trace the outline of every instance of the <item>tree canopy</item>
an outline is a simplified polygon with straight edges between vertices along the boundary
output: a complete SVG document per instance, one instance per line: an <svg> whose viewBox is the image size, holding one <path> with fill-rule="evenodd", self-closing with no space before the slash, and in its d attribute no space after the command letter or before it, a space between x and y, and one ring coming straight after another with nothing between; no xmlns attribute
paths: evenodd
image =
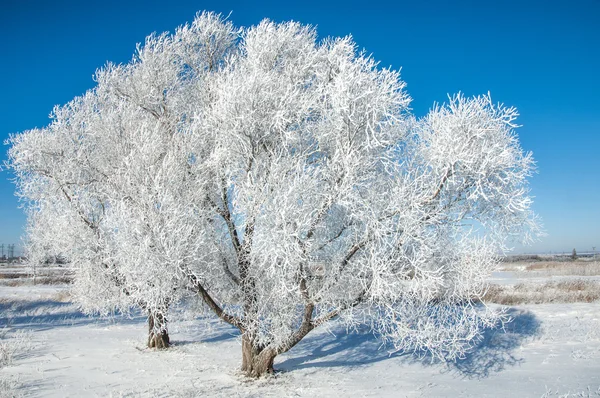
<svg viewBox="0 0 600 398"><path fill-rule="evenodd" d="M50 250L67 257L76 271L74 290L81 305L90 311L126 310L136 305L148 311L157 329L165 329L168 307L190 293L199 297L214 314L242 331L243 371L256 376L272 370L275 356L290 349L313 329L337 317L350 325L366 323L397 350L424 350L452 358L462 354L484 326L496 322L498 314L480 305L486 278L510 237L527 237L537 230L527 186L534 165L531 154L522 152L515 131L516 109L493 103L489 95L477 97L451 96L447 104L435 106L424 119L410 114L410 98L398 71L382 68L348 37L318 40L315 29L294 22L276 23L266 20L254 27L238 29L219 15L204 13L172 34L150 35L129 64L107 65L96 73L97 87L64 106L55 108L50 126L12 136L8 164L16 172L19 191L29 209L30 256Z"/></svg>

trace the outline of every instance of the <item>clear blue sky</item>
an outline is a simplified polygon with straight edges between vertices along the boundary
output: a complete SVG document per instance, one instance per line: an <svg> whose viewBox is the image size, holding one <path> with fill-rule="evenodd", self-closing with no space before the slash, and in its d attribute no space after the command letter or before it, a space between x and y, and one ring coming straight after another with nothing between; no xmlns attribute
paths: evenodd
<svg viewBox="0 0 600 398"><path fill-rule="evenodd" d="M51 1L4 0L0 6L0 88L0 141L6 139L8 134L46 125L49 113L55 104L63 104L93 86L92 73L106 62L128 62L137 44L152 32L173 31L176 26L191 21L198 10L208 10L231 14L231 20L238 26L254 25L264 18L280 21L291 19L317 26L320 37L352 34L357 42L385 66L400 68L414 102L412 106L417 115L424 115L435 101L444 101L447 94L461 91L469 95L491 92L493 100L517 107L521 113L519 134L524 150L533 151L540 172L532 180L532 192L535 197L534 209L543 218L548 236L542 241L520 251L584 251L600 244L600 0L542 1L409 1L371 2L333 1L274 2L214 1ZM0 243L18 243L25 222L7 172L0 172ZM0 160L5 160L7 147L2 146Z"/></svg>

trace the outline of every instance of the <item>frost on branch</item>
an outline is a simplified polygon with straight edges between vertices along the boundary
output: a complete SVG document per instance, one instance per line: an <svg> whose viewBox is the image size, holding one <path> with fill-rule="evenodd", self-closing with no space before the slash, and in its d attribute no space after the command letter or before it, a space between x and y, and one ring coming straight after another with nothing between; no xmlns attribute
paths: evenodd
<svg viewBox="0 0 600 398"><path fill-rule="evenodd" d="M272 371L275 356L291 348L313 329L337 317L351 325L364 321L398 350L414 349L452 358L462 355L484 325L495 324L498 315L477 302L486 290L485 279L510 237L537 233L526 182L533 169L532 156L523 152L514 133L516 110L492 103L489 96L467 98L458 94L420 120L409 114L410 99L398 71L380 68L375 60L358 50L350 37L318 40L314 29L294 22L277 24L266 20L251 28L238 30L219 16L205 13L173 34L151 35L128 65L108 65L97 73L98 87L56 111L53 123L44 130L33 130L13 137L9 163L18 174L20 192L31 205L32 234L44 242L50 238L39 230L50 223L35 222L47 210L65 232L57 249L67 253L78 272L79 300L95 308L141 306L157 319L166 319L168 307L190 293L198 296L214 314L242 332L243 370L254 377Z"/></svg>

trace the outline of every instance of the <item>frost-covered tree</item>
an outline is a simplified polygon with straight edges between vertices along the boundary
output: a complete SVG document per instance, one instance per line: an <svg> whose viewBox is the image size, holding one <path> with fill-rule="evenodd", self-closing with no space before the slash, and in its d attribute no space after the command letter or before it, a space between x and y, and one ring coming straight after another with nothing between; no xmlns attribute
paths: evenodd
<svg viewBox="0 0 600 398"><path fill-rule="evenodd" d="M148 312L151 327L148 345L162 347L169 344L164 320L166 310L176 295L178 280L171 278L172 272L159 258L161 250L153 242L156 230L160 228L154 214L146 212L134 226L130 221L132 212L143 212L153 188L141 189L142 184L131 183L141 176L137 173L143 168L151 180L162 189L160 177L162 167L154 171L149 165L150 159L141 157L140 149L144 144L138 137L149 132L143 127L144 121L138 121L140 128L136 137L119 137L104 129L103 120L110 112L103 108L101 118L98 110L102 107L95 92L91 92L63 107L55 109L53 122L47 129L30 131L13 138L10 156L19 179L20 193L30 201L27 252L31 260L48 252L64 254L75 271L73 294L85 312L98 312L106 314L117 310L127 311L132 307L139 307ZM119 201L128 201L130 206L121 206ZM135 159L135 168L126 162ZM135 229L137 236L129 228Z"/></svg>
<svg viewBox="0 0 600 398"><path fill-rule="evenodd" d="M206 210L213 223L223 261L223 273L215 263L198 278L198 290L221 317L242 331L243 370L252 376L272 371L275 356L290 349L316 327L338 317L350 323L366 320L379 335L399 349L423 349L453 357L462 353L483 325L493 323L496 315L475 305L485 290L484 278L496 262L495 256L507 236L524 232L532 223L526 178L532 170L532 158L521 151L513 130L516 110L493 104L488 96L467 99L460 95L451 98L449 105L435 107L426 118L417 120L408 113L409 98L397 71L378 68L375 61L357 50L350 37L317 42L314 29L294 23L275 24L267 21L247 30L211 87L212 105L199 111L191 128L200 148L210 147L210 155L194 168L199 180L213 182L206 192ZM210 289L226 276L231 283ZM482 226L476 235L467 225Z"/></svg>
<svg viewBox="0 0 600 398"><path fill-rule="evenodd" d="M236 37L231 25L210 14L202 14L190 25L180 27L175 35L151 35L127 65L108 65L96 74L97 86L84 95L53 111L51 124L47 128L28 131L10 138L9 165L17 174L19 193L29 204L28 255L33 259L49 251L65 255L76 270L73 289L74 296L85 311L107 313L139 306L148 313L149 331L148 347L164 348L169 345L166 320L169 306L186 294L185 277L180 276L187 267L210 258L211 253L202 239L195 203L202 203L197 197L200 191L190 181L189 136L186 129L197 106L206 100L201 81L217 70L217 64Z"/></svg>
<svg viewBox="0 0 600 398"><path fill-rule="evenodd" d="M89 155L70 152L61 155L84 187L81 199L64 201L60 186L48 188L48 178L29 165L28 156L43 157L45 152L19 143L28 136L38 134L41 147L54 139L51 132L29 132L14 138L10 164L20 172L21 190L43 211L44 204L57 202L69 208L72 219L82 218L79 210L85 201L89 223L98 223L101 233L70 252L93 252L97 240L116 275L133 289L118 297L135 295L155 305L193 290L218 317L238 328L242 335L242 371L255 377L272 371L275 357L293 347L315 328L337 318L351 325L366 323L396 350L422 350L452 358L462 354L484 326L495 323L498 315L478 303L486 289L485 279L510 236L526 236L536 229L526 182L534 167L531 155L522 152L514 131L515 109L493 104L490 97L452 96L448 104L434 107L427 116L418 120L409 113L410 99L398 72L383 68L357 48L350 37L317 41L315 29L292 22L277 24L267 21L236 33L231 24L212 14L204 14L172 35L151 36L132 64L108 67L98 73L98 86L93 93L96 103L76 131L90 131L92 145L75 137L55 149L93 145ZM80 269L109 278L113 277L92 258ZM79 165L93 155L99 162L96 168Z"/></svg>

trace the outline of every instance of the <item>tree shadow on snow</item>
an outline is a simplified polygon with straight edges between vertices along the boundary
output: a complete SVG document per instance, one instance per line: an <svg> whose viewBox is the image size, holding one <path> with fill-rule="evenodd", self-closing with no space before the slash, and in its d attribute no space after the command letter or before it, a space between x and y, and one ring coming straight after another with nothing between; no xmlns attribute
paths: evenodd
<svg viewBox="0 0 600 398"><path fill-rule="evenodd" d="M35 331L41 331L63 326L80 326L90 324L102 325L115 323L124 324L138 323L146 319L138 314L130 316L115 315L114 317L100 317L87 315L78 310L76 306L72 303L46 299L44 300L17 300L5 302L0 302L0 329L5 326L9 326L16 329L25 329Z"/></svg>
<svg viewBox="0 0 600 398"><path fill-rule="evenodd" d="M287 358L283 362L274 364L277 369L284 371L307 368L336 367L353 367L381 361L391 357L383 348L380 341L369 331L365 328L348 334L344 328L333 326L329 333L311 333L289 352L280 357Z"/></svg>
<svg viewBox="0 0 600 398"><path fill-rule="evenodd" d="M195 345L203 343L215 343L229 340L237 338L240 334L236 328L235 330L229 330L212 333L208 334L204 333L197 339L172 339L171 343L174 347L190 345Z"/></svg>
<svg viewBox="0 0 600 398"><path fill-rule="evenodd" d="M514 308L510 308L506 314L513 318L511 322L505 324L503 328L489 328L485 330L481 339L463 358L451 363L449 367L449 371L455 371L467 378L484 378L494 373L500 372L508 366L514 366L519 364L524 360L515 355L515 351L529 338L536 336L540 333L541 322L530 311Z"/></svg>
<svg viewBox="0 0 600 398"><path fill-rule="evenodd" d="M177 346L211 343L217 343L237 338L241 335L238 329L210 315L196 317L193 322L184 322L184 325L180 324L175 328L171 330L171 341L172 345Z"/></svg>
<svg viewBox="0 0 600 398"><path fill-rule="evenodd" d="M419 363L425 366L443 366L448 371L457 373L466 378L484 378L493 373L502 371L505 367L518 365L522 360L513 353L525 340L538 334L540 330L540 322L532 312L511 307L507 313L513 320L503 327L485 329L481 338L463 358L455 361L445 361L435 358L424 352L403 352L391 353L382 346L381 341L366 329L347 334L343 327L332 328L332 334L322 333L312 333L287 354L282 355L283 362L275 364L277 369L284 371L307 368L336 367L356 367L387 360L392 360L407 364Z"/></svg>

